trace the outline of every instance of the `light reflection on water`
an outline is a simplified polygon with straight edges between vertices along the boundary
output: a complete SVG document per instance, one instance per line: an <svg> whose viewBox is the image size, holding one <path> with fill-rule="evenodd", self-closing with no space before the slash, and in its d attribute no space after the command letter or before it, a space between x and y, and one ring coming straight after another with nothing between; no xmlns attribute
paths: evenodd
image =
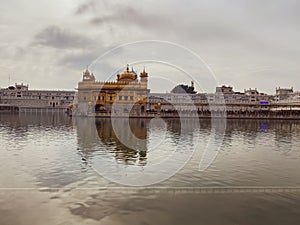
<svg viewBox="0 0 300 225"><path fill-rule="evenodd" d="M168 194L146 194L140 189L130 194L100 192L97 187L121 187L101 176L94 170L101 157L106 159L105 169L110 172L116 164L119 168L138 167L142 169L161 163L173 153L175 148L179 146L178 152L183 155L191 152L196 140L199 145L192 158L181 170L169 179L153 186L158 188L181 187L231 187L300 186L299 162L300 158L300 121L228 120L225 135L220 149L215 159L207 170L199 172L199 163L208 142L211 131L211 124L209 120L189 120L165 119L163 123L156 123L148 119L130 119L130 126L132 133L125 130L121 118L114 131L110 119L97 119L96 122L87 118L69 118L65 115L55 114L0 114L0 138L1 142L0 175L1 200L0 213L9 212L5 218L0 219L0 224L22 224L14 218L16 204L20 207L29 199L35 203L35 207L40 208L42 199L50 207L66 210L63 218L73 221L73 217L98 221L110 215L116 215L112 218L126 217L131 224L131 215L136 215L136 210L140 210L140 215L150 216L146 209L157 215L160 210L166 210L167 205L172 204L169 209L172 215L180 210L184 212L187 218L191 216L197 217L197 210L185 211L182 207L188 204L194 205L205 212L221 199L228 204L235 202L234 208L244 215L238 221L249 217L263 206L268 207L283 213L279 206L283 205L290 209L291 216L296 220L299 207L296 200L300 198L298 194L290 194L273 196L265 194L261 195L225 196L190 196L176 195L173 200ZM211 224L231 224L235 222L234 218L228 217L223 220L213 221L208 215L201 215ZM36 188L58 188L55 194L41 192ZM28 197L20 192L16 193L17 188L28 188ZM226 210L218 207L217 214L226 214ZM32 225L39 220L35 217L36 221L28 220ZM25 211L20 217L26 217ZM250 203L247 208L242 205ZM165 221L166 217L160 220ZM143 140L137 142L133 140Z"/></svg>

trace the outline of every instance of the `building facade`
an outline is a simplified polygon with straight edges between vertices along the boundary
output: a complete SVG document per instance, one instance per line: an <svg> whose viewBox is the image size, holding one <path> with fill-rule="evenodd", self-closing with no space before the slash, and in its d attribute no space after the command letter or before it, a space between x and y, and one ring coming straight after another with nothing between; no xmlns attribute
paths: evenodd
<svg viewBox="0 0 300 225"><path fill-rule="evenodd" d="M69 105L73 103L75 94L75 91L50 90L30 90L28 85L26 85L22 84L15 84L15 86L9 86L8 88L4 88L0 89L0 104L2 107L7 106L16 107L20 111L27 111L38 110L40 111L44 109L44 111L63 111L68 109Z"/></svg>
<svg viewBox="0 0 300 225"><path fill-rule="evenodd" d="M99 114L110 113L115 113L119 114L133 112L137 114L145 112L148 99L149 90L148 87L148 74L145 70L141 72L139 78L137 74L133 69L129 70L128 64L126 70L122 73L117 75L116 81L96 81L94 74L87 69L83 74L82 80L78 84L78 103L74 110L73 110L75 114L83 115L91 113Z"/></svg>
<svg viewBox="0 0 300 225"><path fill-rule="evenodd" d="M275 99L277 102L283 101L291 97L294 93L293 88L282 88L278 87L280 88L276 88L276 92Z"/></svg>
<svg viewBox="0 0 300 225"><path fill-rule="evenodd" d="M299 104L279 103L277 97L292 99L294 101L300 99L299 94L292 91L293 90L277 89L275 95L270 95L260 92L256 89L246 89L242 92L234 91L232 87L224 85L216 88L215 93L184 93L180 92L162 93L150 93L148 86L148 74L144 71L138 76L135 71L127 66L124 72L117 75L116 81L96 81L94 74L87 69L83 74L82 80L78 84L78 103L74 104L72 111L73 115L78 116L97 116L102 117L125 116L127 115L141 117L154 117L158 115L169 117L180 117L178 116L197 117L223 116L226 114L232 117L272 117L289 115L291 117L299 114Z"/></svg>
<svg viewBox="0 0 300 225"><path fill-rule="evenodd" d="M260 93L257 89L252 89L244 90L244 92L238 92L234 91L232 87L224 85L220 87L216 87L216 93L198 93L194 94L180 93L150 93L149 98L148 107L150 111L156 110L159 103L161 111L167 111L174 110L174 105L178 109L191 111L195 110L200 111L205 111L210 110L213 108L218 109L217 105L219 105L219 108L224 108L226 105L226 109L235 112L248 110L252 111L256 109L257 110L267 109L270 104L274 103L275 95L268 95L264 93Z"/></svg>

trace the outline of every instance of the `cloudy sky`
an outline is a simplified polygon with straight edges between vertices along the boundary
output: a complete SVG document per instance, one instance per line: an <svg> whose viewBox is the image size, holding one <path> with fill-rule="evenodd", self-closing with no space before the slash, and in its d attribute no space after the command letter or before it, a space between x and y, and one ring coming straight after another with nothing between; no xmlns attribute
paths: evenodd
<svg viewBox="0 0 300 225"><path fill-rule="evenodd" d="M232 85L236 91L246 88L255 88L268 93L273 93L276 87L292 87L300 91L300 46L299 42L300 38L300 2L296 0L238 0L214 0L184 1L174 0L154 1L62 0L48 0L32 1L11 0L1 1L0 16L0 87L7 87L10 75L11 83L20 82L28 83L32 89L74 89L81 78L82 72L88 64L98 80L114 79L113 75L127 63L131 64L139 73L145 65L150 77L150 88L154 91L169 91L174 83L188 83L193 79L205 92L213 92L216 84ZM215 82L210 80L209 75Z"/></svg>

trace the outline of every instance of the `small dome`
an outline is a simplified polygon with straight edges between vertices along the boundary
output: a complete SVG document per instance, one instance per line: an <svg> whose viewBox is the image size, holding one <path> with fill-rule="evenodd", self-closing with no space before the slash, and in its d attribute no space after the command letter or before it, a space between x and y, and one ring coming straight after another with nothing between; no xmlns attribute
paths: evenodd
<svg viewBox="0 0 300 225"><path fill-rule="evenodd" d="M129 71L129 66L127 65L126 71L125 71L122 73L117 75L117 81L129 81L127 82L135 81L137 79L137 75L135 71L134 72L133 67L131 71Z"/></svg>

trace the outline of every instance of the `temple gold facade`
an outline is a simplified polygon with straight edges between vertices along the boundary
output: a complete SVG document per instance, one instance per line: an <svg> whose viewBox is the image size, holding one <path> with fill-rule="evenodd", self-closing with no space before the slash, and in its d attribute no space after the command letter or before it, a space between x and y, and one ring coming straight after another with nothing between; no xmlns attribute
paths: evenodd
<svg viewBox="0 0 300 225"><path fill-rule="evenodd" d="M146 111L147 99L150 90L148 88L148 74L145 70L140 74L139 79L137 73L133 69L129 70L128 64L126 70L122 73L117 75L116 81L112 81L102 82L96 81L93 73L90 73L88 69L83 73L83 78L78 84L78 114L95 113L126 113L134 111L136 114L143 113Z"/></svg>

